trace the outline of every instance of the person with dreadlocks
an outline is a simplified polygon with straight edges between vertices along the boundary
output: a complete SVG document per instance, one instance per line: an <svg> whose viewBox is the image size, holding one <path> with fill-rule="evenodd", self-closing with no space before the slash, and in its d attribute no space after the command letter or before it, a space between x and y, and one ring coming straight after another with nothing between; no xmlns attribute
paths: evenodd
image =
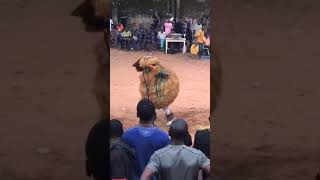
<svg viewBox="0 0 320 180"><path fill-rule="evenodd" d="M146 98L154 103L156 109L160 109L164 110L166 117L168 127L172 122L174 120L174 116L173 112L168 108L175 100L178 95L179 91L179 81L177 76L175 72L160 64L158 58L150 56L146 56L148 57L143 57L138 60L133 66L135 67L138 72L141 72L140 79L140 86L139 90L142 98Z"/></svg>

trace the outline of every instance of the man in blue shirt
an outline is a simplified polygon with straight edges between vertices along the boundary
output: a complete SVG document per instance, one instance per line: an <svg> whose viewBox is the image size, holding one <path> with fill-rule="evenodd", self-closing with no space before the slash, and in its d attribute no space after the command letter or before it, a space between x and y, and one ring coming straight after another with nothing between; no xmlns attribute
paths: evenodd
<svg viewBox="0 0 320 180"><path fill-rule="evenodd" d="M139 125L129 129L124 133L123 138L128 145L135 150L134 171L134 180L139 180L145 168L149 161L152 154L156 151L166 146L171 143L170 139L167 133L158 128L154 127L154 122L156 119L156 113L154 104L148 99L143 99L138 103L137 108L137 116L140 120Z"/></svg>

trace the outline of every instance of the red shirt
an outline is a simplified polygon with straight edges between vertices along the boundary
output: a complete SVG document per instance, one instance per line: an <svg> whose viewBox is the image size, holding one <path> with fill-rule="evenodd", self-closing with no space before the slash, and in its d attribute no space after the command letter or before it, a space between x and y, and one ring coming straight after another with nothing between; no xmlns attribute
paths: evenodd
<svg viewBox="0 0 320 180"><path fill-rule="evenodd" d="M118 24L116 27L117 31L121 32L121 30L122 32L124 28L122 24Z"/></svg>

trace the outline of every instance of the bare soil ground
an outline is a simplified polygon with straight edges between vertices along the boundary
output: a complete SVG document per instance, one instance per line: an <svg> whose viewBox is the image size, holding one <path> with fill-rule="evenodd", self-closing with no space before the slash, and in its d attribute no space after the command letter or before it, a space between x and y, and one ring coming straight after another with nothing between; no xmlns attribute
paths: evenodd
<svg viewBox="0 0 320 180"><path fill-rule="evenodd" d="M157 57L160 59L160 63L176 72L179 79L180 87L179 95L170 108L174 112L176 117L180 117L185 119L188 121L190 133L193 135L196 129L205 126L209 126L210 96L210 61L206 61L194 60L186 54L185 55L179 54L172 55L161 52L154 52L152 55ZM138 102L141 98L139 91L139 75L140 75L132 65L140 58L146 55L150 55L148 52L138 51L140 52L131 52L115 49L111 49L110 70L110 110L111 118L117 118L123 121L126 128L134 126L139 122L136 116L136 107ZM165 130L168 130L165 123L163 110L159 110L156 125Z"/></svg>

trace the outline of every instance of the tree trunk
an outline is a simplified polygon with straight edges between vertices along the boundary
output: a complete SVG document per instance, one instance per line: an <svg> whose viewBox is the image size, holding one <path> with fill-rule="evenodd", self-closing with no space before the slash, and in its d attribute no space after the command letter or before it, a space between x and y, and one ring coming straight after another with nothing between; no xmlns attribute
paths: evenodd
<svg viewBox="0 0 320 180"><path fill-rule="evenodd" d="M181 20L181 0L176 0L176 14L177 18L176 16L177 20Z"/></svg>

